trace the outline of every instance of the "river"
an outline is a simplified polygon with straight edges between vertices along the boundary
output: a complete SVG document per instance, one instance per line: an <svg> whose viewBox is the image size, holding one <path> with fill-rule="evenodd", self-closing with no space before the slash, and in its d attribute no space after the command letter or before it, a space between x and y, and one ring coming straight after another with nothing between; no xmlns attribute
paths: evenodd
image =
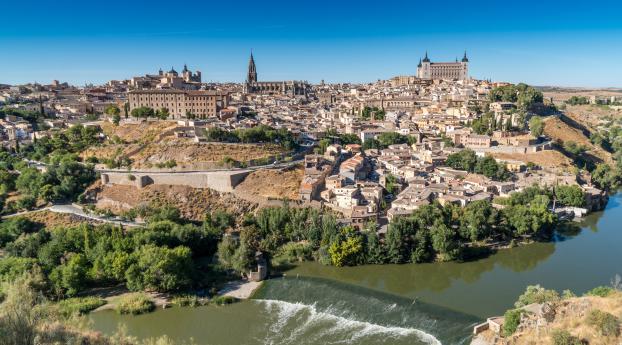
<svg viewBox="0 0 622 345"><path fill-rule="evenodd" d="M498 315L510 307L527 285L538 284L561 291L568 288L578 295L598 285L608 285L616 274L622 273L622 193L611 196L605 211L591 214L576 226L559 229L552 242L531 244L500 251L486 258L471 262L368 266L339 268L323 266L316 263L303 263L288 271L285 277L266 281L254 299L223 307L173 308L139 316L121 316L111 311L98 312L91 315L95 328L106 333L113 333L121 323L125 326L129 334L142 338L166 334L176 340L186 340L192 337L197 344L374 344L467 344L472 325L489 316Z"/></svg>

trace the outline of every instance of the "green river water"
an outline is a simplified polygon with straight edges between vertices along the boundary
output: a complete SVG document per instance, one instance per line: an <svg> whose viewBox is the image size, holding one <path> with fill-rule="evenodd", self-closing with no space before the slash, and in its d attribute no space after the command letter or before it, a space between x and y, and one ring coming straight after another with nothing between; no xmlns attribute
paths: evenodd
<svg viewBox="0 0 622 345"><path fill-rule="evenodd" d="M489 316L498 315L510 307L527 285L538 284L559 290L568 289L580 294L598 285L607 285L614 276L622 273L622 193L611 197L606 211L591 214L575 228L559 230L552 242L537 243L500 251L484 259L465 263L444 263L368 266L339 268L323 266L316 263L303 263L288 271L285 277L266 281L253 299L225 307L173 308L139 316L120 316L110 310L91 314L95 329L111 334L123 323L129 334L142 338L166 335L177 340L193 339L198 344L461 344L469 343L472 326Z"/></svg>

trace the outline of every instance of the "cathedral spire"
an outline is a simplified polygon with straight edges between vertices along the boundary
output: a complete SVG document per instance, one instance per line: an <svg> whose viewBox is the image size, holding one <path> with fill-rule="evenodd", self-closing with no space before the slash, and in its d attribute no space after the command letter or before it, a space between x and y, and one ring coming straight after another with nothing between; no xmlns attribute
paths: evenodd
<svg viewBox="0 0 622 345"><path fill-rule="evenodd" d="M250 83L257 82L257 76L256 67L252 51L252 48L251 51L248 67L247 78L247 82Z"/></svg>

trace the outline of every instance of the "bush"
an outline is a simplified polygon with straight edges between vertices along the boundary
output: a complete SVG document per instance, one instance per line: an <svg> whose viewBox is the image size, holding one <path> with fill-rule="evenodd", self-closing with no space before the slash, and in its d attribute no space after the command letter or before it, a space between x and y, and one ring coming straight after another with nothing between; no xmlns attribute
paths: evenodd
<svg viewBox="0 0 622 345"><path fill-rule="evenodd" d="M72 315L76 313L82 315L96 309L101 306L106 304L106 300L96 297L80 297L78 298L71 298L60 301L58 304L60 310L63 315L68 316Z"/></svg>
<svg viewBox="0 0 622 345"><path fill-rule="evenodd" d="M136 315L145 313L153 311L155 308L155 304L146 294L142 293L133 293L120 298L115 308L118 313L123 314L129 314Z"/></svg>
<svg viewBox="0 0 622 345"><path fill-rule="evenodd" d="M613 288L605 286L599 286L585 293L586 296L590 296L605 297L609 296L614 290Z"/></svg>
<svg viewBox="0 0 622 345"><path fill-rule="evenodd" d="M207 305L208 301L206 298L202 298L195 295L181 295L174 297L171 301L173 305L180 307L195 307Z"/></svg>
<svg viewBox="0 0 622 345"><path fill-rule="evenodd" d="M615 336L617 337L620 333L620 328L619 330L620 323L617 317L609 313L598 310L592 310L587 317L587 323L591 326L595 327L603 336Z"/></svg>
<svg viewBox="0 0 622 345"><path fill-rule="evenodd" d="M504 336L509 336L513 334L517 329L520 323L521 315L526 311L519 309L513 309L505 312L504 317L503 329L502 331Z"/></svg>
<svg viewBox="0 0 622 345"><path fill-rule="evenodd" d="M528 286L525 292L520 296L515 304L515 307L518 308L534 303L540 303L556 301L560 299L559 294L554 290L548 290L538 285Z"/></svg>
<svg viewBox="0 0 622 345"><path fill-rule="evenodd" d="M553 344L554 345L582 345L582 341L578 338L570 334L568 331L564 330L554 330L552 334Z"/></svg>
<svg viewBox="0 0 622 345"><path fill-rule="evenodd" d="M223 305L232 304L239 301L238 300L238 299L234 297L230 296L216 296L210 301L214 304L219 305Z"/></svg>

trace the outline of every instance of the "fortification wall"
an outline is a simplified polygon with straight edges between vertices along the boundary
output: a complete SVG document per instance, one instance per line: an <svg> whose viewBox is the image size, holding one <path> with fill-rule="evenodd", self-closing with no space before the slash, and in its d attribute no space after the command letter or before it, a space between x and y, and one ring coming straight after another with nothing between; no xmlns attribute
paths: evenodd
<svg viewBox="0 0 622 345"><path fill-rule="evenodd" d="M129 185L141 188L151 184L162 185L182 185L194 188L209 188L221 192L232 192L235 187L250 173L250 170L243 170L239 171L196 172L188 173L143 173L121 172L107 172L101 174L101 179L103 184L108 184Z"/></svg>

